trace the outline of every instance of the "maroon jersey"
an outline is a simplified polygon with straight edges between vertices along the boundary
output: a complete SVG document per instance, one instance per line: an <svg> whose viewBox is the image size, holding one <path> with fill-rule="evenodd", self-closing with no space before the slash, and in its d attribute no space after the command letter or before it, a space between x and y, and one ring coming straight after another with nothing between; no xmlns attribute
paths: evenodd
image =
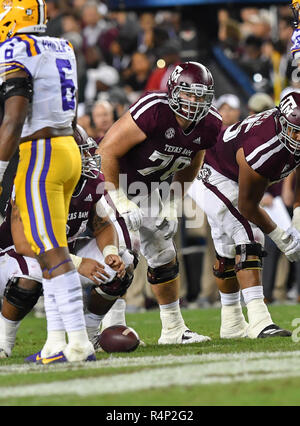
<svg viewBox="0 0 300 426"><path fill-rule="evenodd" d="M174 113L169 106L168 101L167 94L162 92L150 92L141 97L130 109L131 116L137 125L146 135L146 139L141 143L132 148L120 161L120 173L126 175L128 185L134 182L142 182L146 184L149 191L151 191L160 184L165 181L170 182L174 174L178 171L190 165L197 152L214 146L221 128L222 120L220 115L214 107L211 108L207 116L201 120L193 129L185 133L182 128L178 124Z"/></svg>
<svg viewBox="0 0 300 426"><path fill-rule="evenodd" d="M278 135L280 129L280 125L277 118L277 109L272 109L259 114L253 115L229 127L221 132L218 138L217 144L210 150L206 152L205 163L209 164L218 172L234 181L238 182L239 168L236 159L237 150L243 148L246 161L252 169L264 177L270 180L271 183L281 180L290 174L300 163L300 156L296 156L289 152L279 140Z"/></svg>
<svg viewBox="0 0 300 426"><path fill-rule="evenodd" d="M76 196L72 196L70 205L66 231L70 250L72 251L73 243L79 236L86 231L88 227L92 228L92 222L94 211L93 207L101 198L104 192L104 177L102 173L100 173L98 179L87 179L80 193ZM11 215L11 204L9 204L7 209L6 216L0 227L0 248L4 249L13 245L13 241L11 233L11 223L10 219Z"/></svg>
<svg viewBox="0 0 300 426"><path fill-rule="evenodd" d="M70 250L72 249L72 243L89 228L92 229L92 222L94 214L94 207L101 198L104 193L104 176L101 172L97 179L87 179L86 182L81 191L77 196L72 196L69 210L66 233Z"/></svg>

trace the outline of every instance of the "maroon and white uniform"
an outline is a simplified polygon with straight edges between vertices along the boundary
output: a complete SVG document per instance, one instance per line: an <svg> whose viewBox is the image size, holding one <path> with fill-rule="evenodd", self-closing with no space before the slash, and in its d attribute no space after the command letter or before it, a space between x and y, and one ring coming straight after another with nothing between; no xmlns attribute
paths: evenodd
<svg viewBox="0 0 300 426"><path fill-rule="evenodd" d="M70 253L83 257L92 258L105 266L107 271L112 277L116 274L109 266L105 265L103 256L98 247L95 239L89 231L91 229L94 212L94 206L97 206L97 211L99 211L101 201L104 197L104 176L100 173L97 179L86 179L83 187L78 195L71 198L67 226L67 234ZM0 296L2 296L8 280L14 277L27 277L42 283L42 274L39 264L36 259L19 255L15 252L10 227L10 222L11 208L9 205L4 222L0 225L0 264L1 268L0 273ZM131 238L127 229L125 222L122 218L116 218L112 217L119 236L120 252L126 265L127 266L133 262L133 256L129 253L127 249L135 248L135 243ZM82 285L87 285L93 283L81 275L81 281Z"/></svg>
<svg viewBox="0 0 300 426"><path fill-rule="evenodd" d="M216 145L206 153L204 165L199 175L199 179L195 179L188 193L197 203L207 215L211 228L216 250L220 256L232 258L235 256L235 246L255 241L264 245L264 235L258 227L245 219L238 210L238 181L239 169L236 159L237 151L242 147L246 161L250 167L272 183L282 180L292 172L300 163L300 156L296 156L288 151L278 138L280 127L277 109L272 109L256 115L248 117L244 120L233 125L221 132Z"/></svg>
<svg viewBox="0 0 300 426"><path fill-rule="evenodd" d="M120 161L120 173L127 174L129 196L135 195L130 193L130 184L138 182L142 182L147 185L149 191L153 190L161 183L165 181L171 182L173 176L177 171L181 170L190 165L196 154L201 150L210 148L216 143L217 137L221 127L221 117L215 108L211 107L210 111L206 117L199 121L197 125L189 132L185 133L177 122L174 112L170 109L167 94L162 92L153 92L146 94L135 103L130 109L131 116L137 125L146 135L146 139L128 152Z"/></svg>
<svg viewBox="0 0 300 426"><path fill-rule="evenodd" d="M172 240L165 240L163 236L165 230L158 230L155 225L159 210L162 206L159 192L157 188L165 183L171 183L174 174L179 171L189 166L197 153L202 150L208 149L214 146L221 128L222 119L215 108L211 107L208 114L193 127L185 133L178 123L175 114L170 107L167 94L162 92L153 92L144 94L130 109L130 113L135 123L146 134L146 140L132 148L120 161L120 174L126 178L125 183L121 176L120 183L130 199L137 195L140 201L144 199L140 205L144 212L143 222L139 230L141 241L141 251L147 260L150 267L155 268L170 262L176 255Z"/></svg>

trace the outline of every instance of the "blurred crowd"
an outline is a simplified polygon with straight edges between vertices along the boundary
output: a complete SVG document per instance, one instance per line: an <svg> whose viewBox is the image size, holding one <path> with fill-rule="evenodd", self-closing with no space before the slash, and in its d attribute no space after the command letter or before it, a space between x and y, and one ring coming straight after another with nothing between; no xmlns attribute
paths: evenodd
<svg viewBox="0 0 300 426"><path fill-rule="evenodd" d="M165 90L168 77L177 64L186 60L198 61L209 67L216 47L219 53L215 60L222 59L218 69L222 69L228 85L218 85L219 77L211 68L216 84L214 102L223 118L223 125L228 126L250 114L257 113L277 106L284 90L300 86L297 80L297 69L290 54L291 37L293 32L293 18L289 6L272 6L263 9L254 7L240 8L229 6L216 11L218 31L214 40L203 41L201 29L196 20L183 20L180 12L176 9L167 10L111 11L104 0L46 0L49 18L47 35L67 38L74 47L78 62L79 97L78 121L93 138L102 138L111 125L146 91ZM177 243L183 281L182 296L187 306L210 306L219 302L212 270L215 255L207 222L197 228L187 229L183 217L177 239ZM300 265L291 265L280 254L272 242L267 240L267 248L270 253L265 263L264 280L266 302L300 301ZM128 291L127 299L128 309L137 310L151 307L155 304L146 281L146 268L143 259L138 268L134 284ZM293 203L291 192L293 182L285 182L278 187L271 189L264 200L264 205L271 210L274 200L280 199L288 217ZM235 70L244 80L239 80L236 75L230 75L230 67Z"/></svg>
<svg viewBox="0 0 300 426"><path fill-rule="evenodd" d="M215 40L209 40L204 51L201 40L204 36L201 25L197 26L197 16L194 21L183 19L179 10L129 11L110 11L104 0L47 0L47 5L49 18L48 35L66 37L73 45L77 55L79 75L79 115L91 120L91 109L96 100L108 100L114 105L115 119L146 90L164 90L169 75L178 62L188 60L196 60L206 64L214 46L220 48L225 57L232 62L247 79L252 92L263 92L269 94L277 104L284 88L292 84L293 67L290 51L293 18L289 6L281 6L262 9L252 7L220 9L216 12L217 20L216 25L218 29ZM239 87L243 105L246 101L243 87ZM217 95L222 94L222 87L216 87Z"/></svg>

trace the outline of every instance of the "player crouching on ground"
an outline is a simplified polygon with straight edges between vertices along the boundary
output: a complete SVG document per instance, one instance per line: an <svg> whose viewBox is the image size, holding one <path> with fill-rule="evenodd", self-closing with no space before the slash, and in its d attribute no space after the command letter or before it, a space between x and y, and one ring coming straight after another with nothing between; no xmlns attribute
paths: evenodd
<svg viewBox="0 0 300 426"><path fill-rule="evenodd" d="M293 92L283 98L278 107L249 117L227 128L219 137L216 146L207 151L201 176L202 181L195 180L189 194L207 214L217 255L214 271L220 292L222 305L220 334L222 338L248 337L252 338L279 337L289 337L292 333L274 324L264 300L261 278L264 238L264 233L268 235L292 263L300 260L300 141L300 94ZM260 205L261 200L269 185L283 179L296 170L296 187L292 227L285 231L279 228ZM240 289L247 308L249 324L245 321L240 302Z"/></svg>
<svg viewBox="0 0 300 426"><path fill-rule="evenodd" d="M117 299L124 294L132 281L135 258L127 249L119 246L119 237L115 227L106 215L101 206L102 188L104 179L100 171L100 157L91 153L91 149L95 148L93 141L79 125L74 136L81 152L82 162L82 175L73 195L71 201L67 226L68 242L71 255L80 275L81 283L84 288L85 310L85 320L89 337L91 341L98 330L103 317ZM4 298L0 320L0 357L4 358L11 355L20 322L33 307L41 294L42 272L24 237L23 228L17 208L13 206L12 215L8 212L5 220L0 228L0 239L2 243L0 279L0 293ZM51 364L52 360L61 362L66 360L61 354L66 344L64 330L59 330L59 322L57 326L48 330L48 339L41 352L26 359L33 362L37 360L43 364L43 358L48 358L45 362ZM51 315L51 307L52 299L45 289L44 293L46 314ZM82 234L89 228L93 231L93 238L81 238ZM17 245L16 251L12 245L11 224ZM51 323L55 324L54 317Z"/></svg>

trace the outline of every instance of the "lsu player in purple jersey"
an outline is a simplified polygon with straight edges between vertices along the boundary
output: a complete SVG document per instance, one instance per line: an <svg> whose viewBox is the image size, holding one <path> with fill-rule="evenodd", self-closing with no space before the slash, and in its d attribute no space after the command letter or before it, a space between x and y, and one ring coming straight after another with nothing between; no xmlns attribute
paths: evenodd
<svg viewBox="0 0 300 426"><path fill-rule="evenodd" d="M207 214L211 229L217 257L214 270L220 292L222 305L220 334L222 338L248 337L253 339L278 336L289 337L292 333L275 325L265 304L261 276L264 240L264 234L268 235L291 262L300 260L300 97L300 93L292 92L282 99L278 107L249 117L229 127L221 133L217 143L206 155L203 168L199 176L201 180L200 185L195 181L189 190L189 194ZM269 185L283 179L295 170L297 182L296 186L292 226L286 230L281 229L260 206L261 200ZM240 300L240 289L247 307L248 319L247 323L242 312Z"/></svg>
<svg viewBox="0 0 300 426"><path fill-rule="evenodd" d="M291 41L292 41L291 52L293 56L296 60L300 59L300 37L299 18L300 4L299 0L293 0L290 6L291 6L292 11L294 16L294 30Z"/></svg>
<svg viewBox="0 0 300 426"><path fill-rule="evenodd" d="M173 238L177 230L178 221L177 217L185 187L195 178L202 163L205 151L214 145L221 128L222 119L212 104L214 93L214 83L210 71L198 62L186 62L176 66L167 83L167 92L150 92L141 97L109 130L100 143L98 151L102 158L102 169L109 186L108 191L119 213L124 216L130 230L139 230L141 241L141 251L148 263L148 280L160 307L162 329L159 344L182 344L203 342L211 339L189 330L182 317L179 305L180 278L177 258ZM139 198L134 196L139 192ZM137 199L141 201L138 207Z"/></svg>
<svg viewBox="0 0 300 426"><path fill-rule="evenodd" d="M85 321L89 338L93 342L97 343L97 334L101 320L117 299L124 294L132 281L135 258L133 251L134 241L130 238L126 227L120 219L118 229L109 219L103 209L101 199L104 193L104 178L100 171L100 156L91 153L97 146L81 127L77 125L75 134L75 138L80 148L82 160L82 172L81 177L72 196L67 225L67 232L69 248L73 262L77 267L85 296ZM42 271L24 236L23 228L17 208L13 206L12 213L8 211L5 220L0 228L1 247L0 258L0 295L4 297L0 321L0 359L11 355L20 322L35 304L41 293ZM56 351L59 352L66 344L61 332L56 330ZM22 251L26 256L19 255L14 249L11 228L16 235L15 239L23 246ZM118 254L105 256L105 248L112 245L118 248ZM28 361L34 362L43 357L43 350L29 357ZM51 301L46 300L45 307L46 311L52 308ZM88 235L82 236L87 230L91 230Z"/></svg>

